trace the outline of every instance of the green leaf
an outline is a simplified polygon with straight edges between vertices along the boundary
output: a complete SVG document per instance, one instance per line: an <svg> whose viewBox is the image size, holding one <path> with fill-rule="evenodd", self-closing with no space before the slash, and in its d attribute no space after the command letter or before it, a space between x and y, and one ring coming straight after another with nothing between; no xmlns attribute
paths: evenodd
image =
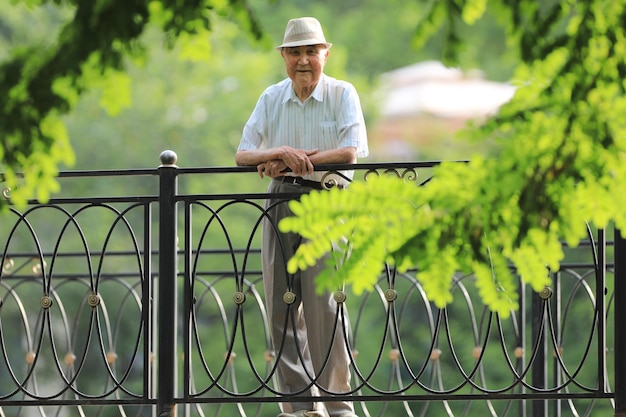
<svg viewBox="0 0 626 417"><path fill-rule="evenodd" d="M462 15L464 22L469 25L473 24L484 15L487 5L487 0L467 0L463 8Z"/></svg>

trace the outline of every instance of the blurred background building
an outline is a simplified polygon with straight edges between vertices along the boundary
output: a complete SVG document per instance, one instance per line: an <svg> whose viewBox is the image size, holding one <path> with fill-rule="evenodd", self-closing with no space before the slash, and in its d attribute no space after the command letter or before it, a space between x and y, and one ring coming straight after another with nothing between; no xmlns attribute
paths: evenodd
<svg viewBox="0 0 626 417"><path fill-rule="evenodd" d="M470 120L479 121L489 115L497 112L501 105L511 99L514 93L514 87L510 84L485 80L481 71L475 70L464 72L455 68L449 68L437 61L425 61L384 73L381 77L381 102L379 119L368 128L372 156L377 160L388 161L443 159L468 159L471 153L477 151L472 145L455 140L455 133Z"/></svg>

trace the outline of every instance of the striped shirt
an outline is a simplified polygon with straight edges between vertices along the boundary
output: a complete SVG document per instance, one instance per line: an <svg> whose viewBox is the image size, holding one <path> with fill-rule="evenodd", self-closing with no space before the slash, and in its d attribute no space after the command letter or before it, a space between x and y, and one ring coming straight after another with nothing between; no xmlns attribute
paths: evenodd
<svg viewBox="0 0 626 417"><path fill-rule="evenodd" d="M365 124L358 94L352 84L323 75L311 95L303 103L298 99L292 86L292 81L288 78L267 88L260 97L253 112L243 130L243 134L238 150L248 150L265 149L287 145L297 149L322 151L347 147L356 147L358 157L364 157L369 154ZM322 171L305 177L319 181L324 174Z"/></svg>

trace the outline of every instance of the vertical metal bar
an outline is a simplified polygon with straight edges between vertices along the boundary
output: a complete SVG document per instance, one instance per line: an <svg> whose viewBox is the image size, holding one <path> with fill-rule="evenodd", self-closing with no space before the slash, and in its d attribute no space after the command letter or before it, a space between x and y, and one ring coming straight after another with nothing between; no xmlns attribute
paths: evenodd
<svg viewBox="0 0 626 417"><path fill-rule="evenodd" d="M177 305L177 221L176 210L177 178L176 154L171 151L164 151L161 155L162 164L159 168L160 187L159 202L159 241L158 314L158 401L157 399L159 417L176 417L176 407L174 400L176 393L177 370L176 361L176 351L177 333L176 329Z"/></svg>
<svg viewBox="0 0 626 417"><path fill-rule="evenodd" d="M557 341L559 344L554 348L559 352L561 351L562 337L562 292L563 292L561 276L561 272L559 271L553 274L553 284L554 290L552 300L553 298L553 325L554 331L557 337ZM555 352L553 364L554 380L555 381L554 386L559 386L562 382L560 369L561 369L560 363L556 356L556 352ZM553 417L561 417L562 413L562 400L556 400L554 403Z"/></svg>
<svg viewBox="0 0 626 417"><path fill-rule="evenodd" d="M190 395L190 383L191 376L190 369L192 356L191 355L191 322L193 305L193 287L192 264L193 260L192 253L192 237L191 230L192 226L191 211L191 204L186 201L184 213L184 275L184 295L183 302L184 306L183 311L183 356L185 359L183 362L183 398L188 399ZM191 405L186 401L183 415L187 417L191 415Z"/></svg>
<svg viewBox="0 0 626 417"><path fill-rule="evenodd" d="M614 288L614 334L615 344L614 348L615 356L615 367L614 371L615 387L615 417L626 417L626 323L624 319L626 316L626 242L619 230L615 229L615 247L614 254L615 261Z"/></svg>
<svg viewBox="0 0 626 417"><path fill-rule="evenodd" d="M519 342L518 346L522 349L520 353L521 357L517 359L519 364L518 371L521 374L526 369L526 336L527 314L527 308L526 285L522 279L520 279L519 291L520 307L518 326L519 332ZM522 417L527 417L527 401L525 399L519 402L519 415ZM526 393L526 389L525 384L520 384L520 393L522 394Z"/></svg>
<svg viewBox="0 0 626 417"><path fill-rule="evenodd" d="M598 390L601 394L606 392L606 301L605 296L606 290L606 238L605 229L598 230L597 247L598 259L596 264L598 269L596 272L596 309L598 317L597 329L598 333Z"/></svg>
<svg viewBox="0 0 626 417"><path fill-rule="evenodd" d="M535 389L542 389L546 387L547 363L545 336L545 320L543 312L545 308L543 299L535 292L532 293L532 309L531 313L532 327L532 342L533 348L537 347L537 354L531 366L532 372L532 387ZM532 400L532 417L547 417L547 400Z"/></svg>
<svg viewBox="0 0 626 417"><path fill-rule="evenodd" d="M147 202L144 206L143 225L144 230L143 241L143 274L142 278L143 282L142 289L142 320L144 332L143 341L143 360L144 372L143 377L144 391L143 395L145 399L155 398L156 393L155 388L154 367L154 363L152 359L155 345L153 340L155 325L152 300L153 296L152 273L152 205Z"/></svg>

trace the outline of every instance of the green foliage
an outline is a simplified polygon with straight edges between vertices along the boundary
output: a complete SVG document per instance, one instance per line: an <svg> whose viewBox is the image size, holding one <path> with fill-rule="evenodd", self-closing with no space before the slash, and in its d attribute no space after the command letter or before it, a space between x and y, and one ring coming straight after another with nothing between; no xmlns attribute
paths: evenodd
<svg viewBox="0 0 626 417"><path fill-rule="evenodd" d="M319 284L332 289L342 281L359 282L357 289L370 288L385 262L395 264L402 270L418 268L418 277L431 299L440 307L450 301L450 281L454 270L474 271L482 299L492 310L506 316L518 305L510 264L536 292L549 283L548 269L557 270L562 259L561 238L575 247L585 235L585 221L601 229L612 221L622 231L626 225L626 216L623 210L626 175L626 126L623 115L626 105L626 64L625 1L596 0L585 2L492 2L509 22L511 37L517 40L522 61L512 79L518 88L515 97L495 116L482 125L467 129L464 135L477 141L492 138L498 141L500 153L493 161L475 158L468 164L443 164L435 170L435 179L421 189L396 179L382 179L351 187L338 197L340 192L320 194L292 205L297 218L284 220L282 229L304 234L311 241L302 247L290 264L291 269L309 266L324 253L322 241L329 238L338 243L343 235L350 241L343 249L351 256L336 272L330 267ZM472 24L484 8L481 1L439 2L433 6L422 32L429 35L445 18L448 22L449 58L455 58L461 42L452 23L460 19Z"/></svg>
<svg viewBox="0 0 626 417"><path fill-rule="evenodd" d="M35 194L43 201L47 200L50 192L59 189L55 179L58 164L72 165L75 157L68 144L66 132L59 124L59 116L70 112L82 92L100 86L105 92L101 98L101 104L110 114L116 114L130 105L130 80L123 70L125 57L130 56L138 62L145 59L145 49L137 40L150 24L155 25L167 34L168 46L173 47L176 39L181 39L183 57L195 59L206 57L209 49L197 47L207 43L207 35L211 27L211 13L224 14L232 13L253 35L260 36L260 29L249 12L244 0L227 2L218 0L186 1L154 0L148 3L143 0L127 1L89 1L70 2L72 17L62 25L54 42L14 49L9 59L0 64L0 95L5 99L0 108L0 170L5 173L3 180L10 189L13 203L22 205ZM41 6L44 2L26 2L29 7Z"/></svg>
<svg viewBox="0 0 626 417"><path fill-rule="evenodd" d="M411 195L401 192L402 183L397 182L389 183L374 179L368 188L364 183L355 183L348 195L335 188L326 193L312 193L303 197L299 203L293 202L290 205L297 217L286 218L280 225L282 230L298 230L309 242L304 244L305 250L289 261L288 268L292 271L314 265L315 261L328 251L328 241L333 242L343 251L338 251L337 255L349 252L349 256L343 259L343 265L337 272L340 281L345 281L353 285L355 291L371 290L378 279L381 263L390 260L387 253L397 250L410 236L409 231L410 227L402 227L406 222L423 224L431 221L428 213L421 213L409 203L414 199ZM332 268L328 268L318 278L320 285L329 288L335 288L331 274ZM388 199L388 193L396 191L407 204L395 204ZM350 236L350 250L347 249L343 240L344 236ZM310 207L321 207L319 211L311 210ZM387 230L394 234L383 232Z"/></svg>

